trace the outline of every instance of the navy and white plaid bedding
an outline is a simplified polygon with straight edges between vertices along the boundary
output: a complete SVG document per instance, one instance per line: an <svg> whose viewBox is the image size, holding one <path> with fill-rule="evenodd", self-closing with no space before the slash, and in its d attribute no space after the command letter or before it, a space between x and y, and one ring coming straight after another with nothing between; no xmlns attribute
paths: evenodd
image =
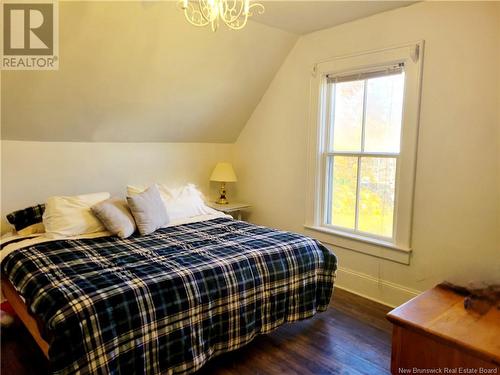
<svg viewBox="0 0 500 375"><path fill-rule="evenodd" d="M2 261L2 271L25 298L30 309L42 322L50 345L49 354L52 372L60 374L74 373L109 374L165 374L194 372L215 355L236 349L251 341L258 334L266 333L285 323L307 318L327 309L332 293L337 261L335 256L318 242L298 234L275 230L225 218L211 220L161 229L150 235L142 237L135 235L127 239L112 237L48 242L15 251Z"/></svg>

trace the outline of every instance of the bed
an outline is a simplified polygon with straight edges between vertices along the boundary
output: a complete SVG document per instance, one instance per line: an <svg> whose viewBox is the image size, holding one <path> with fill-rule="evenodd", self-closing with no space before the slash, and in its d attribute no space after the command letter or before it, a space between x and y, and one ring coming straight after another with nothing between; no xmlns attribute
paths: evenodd
<svg viewBox="0 0 500 375"><path fill-rule="evenodd" d="M298 234L271 229L224 217L215 217L160 229L148 236L135 235L126 239L109 236L42 241L27 240L12 244L2 250L2 289L49 360L52 374L80 373L101 374L135 373L140 374L182 374L195 372L212 357L241 347L250 342L256 335L268 333L284 323L305 319L327 309L333 290L337 261L333 253L317 241Z"/></svg>

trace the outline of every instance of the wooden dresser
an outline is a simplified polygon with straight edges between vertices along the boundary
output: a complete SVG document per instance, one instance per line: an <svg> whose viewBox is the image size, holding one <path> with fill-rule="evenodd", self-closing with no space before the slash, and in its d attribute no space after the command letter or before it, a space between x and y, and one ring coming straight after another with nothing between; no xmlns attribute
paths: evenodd
<svg viewBox="0 0 500 375"><path fill-rule="evenodd" d="M496 307L492 307L483 315L464 309L463 297L449 290L438 286L422 294L393 310L386 316L393 326L391 370L392 374L417 373L413 369L437 369L431 373L481 374L500 374L500 310Z"/></svg>

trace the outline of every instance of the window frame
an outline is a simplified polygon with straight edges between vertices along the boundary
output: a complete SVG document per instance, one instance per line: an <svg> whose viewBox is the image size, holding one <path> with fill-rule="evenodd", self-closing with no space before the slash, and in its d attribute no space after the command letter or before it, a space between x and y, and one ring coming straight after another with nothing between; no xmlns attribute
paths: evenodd
<svg viewBox="0 0 500 375"><path fill-rule="evenodd" d="M308 154L306 212L305 228L316 231L322 241L347 249L369 254L409 265L411 249L411 232L419 117L423 50L424 41L415 42L385 49L338 57L316 64L312 69ZM326 224L325 200L327 192L326 179L328 165L327 142L331 139L330 130L331 106L328 101L332 85L327 83L327 76L346 75L361 73L382 67L404 63L404 90L400 150L397 157L393 226L393 239L383 237Z"/></svg>
<svg viewBox="0 0 500 375"><path fill-rule="evenodd" d="M395 226L398 200L397 199L399 179L401 147L399 152L373 152L365 151L366 121L368 80L376 77L369 77L358 80L363 82L363 109L361 136L360 140L361 146L359 151L335 151L332 145L334 128L335 124L333 120L334 116L333 110L335 106L335 83L327 82L325 101L326 111L325 133L326 132L323 156L323 162L325 166L324 175L325 192L323 198L321 220L320 226L330 229L360 236L377 239L383 241L394 242L396 230ZM359 222L359 201L361 178L361 167L363 158L385 158L394 159L396 163L395 178L394 204L393 211L392 236L389 237L367 232L356 228ZM332 223L328 223L328 219L331 214L331 205L333 200L332 191L333 186L332 181L333 164L336 156L357 157L355 222L354 229L346 228ZM393 67L393 65L379 67L382 69ZM341 82L354 82L354 79ZM392 75L390 74L384 74L377 77ZM400 130L400 145L402 135ZM404 67L401 73L404 73ZM402 106L404 109L404 100ZM402 130L403 124L400 125Z"/></svg>

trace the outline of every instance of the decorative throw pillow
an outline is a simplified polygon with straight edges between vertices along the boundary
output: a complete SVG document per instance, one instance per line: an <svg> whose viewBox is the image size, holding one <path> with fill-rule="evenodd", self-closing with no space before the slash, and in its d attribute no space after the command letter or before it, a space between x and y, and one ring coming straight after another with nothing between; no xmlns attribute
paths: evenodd
<svg viewBox="0 0 500 375"><path fill-rule="evenodd" d="M169 218L158 189L156 185L153 185L143 192L127 197L127 201L138 228L141 235L147 235L168 224Z"/></svg>
<svg viewBox="0 0 500 375"><path fill-rule="evenodd" d="M9 223L13 225L17 232L31 225L42 222L42 218L45 208L45 204L40 204L33 206L29 207L9 213L6 217Z"/></svg>
<svg viewBox="0 0 500 375"><path fill-rule="evenodd" d="M74 196L57 196L48 198L45 210L43 217L43 221L48 237L71 236L75 236L83 234L105 231L105 228L97 217L91 212L91 207L97 203L110 198L110 195L107 191L102 193L98 193Z"/></svg>
<svg viewBox="0 0 500 375"><path fill-rule="evenodd" d="M202 193L198 190L194 184L189 184L176 188L169 188L165 185L157 184L163 203L168 213L169 219L174 222L178 220L182 220L201 215L205 215L217 213L218 212L208 207L204 202ZM127 194L131 196L144 190L144 188L129 185L127 188Z"/></svg>
<svg viewBox="0 0 500 375"><path fill-rule="evenodd" d="M108 231L119 236L121 238L127 238L133 234L136 228L135 222L128 206L126 200L114 197L98 203L92 206L91 210L104 225Z"/></svg>

